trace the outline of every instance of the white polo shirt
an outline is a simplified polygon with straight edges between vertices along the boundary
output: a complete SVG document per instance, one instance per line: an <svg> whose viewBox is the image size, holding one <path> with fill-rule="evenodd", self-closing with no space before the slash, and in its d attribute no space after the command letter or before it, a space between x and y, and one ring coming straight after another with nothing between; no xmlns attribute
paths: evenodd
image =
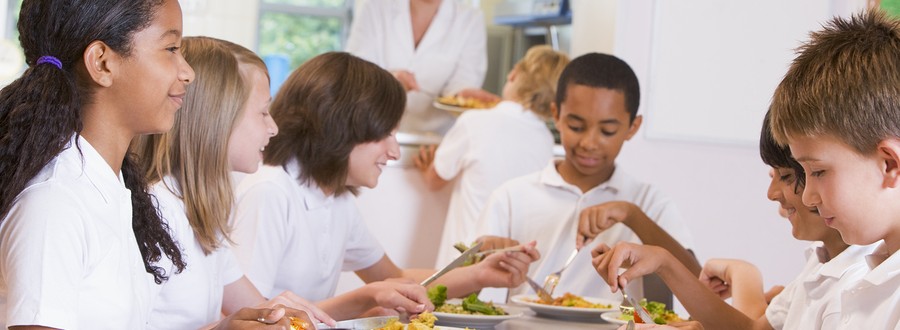
<svg viewBox="0 0 900 330"><path fill-rule="evenodd" d="M154 284L151 315L147 329L198 329L221 318L224 292L224 286L240 279L243 274L227 243L209 255L205 255L197 239L186 215L186 210L177 184L170 176L165 179L174 193L162 182L152 185L151 192L156 198L158 209L169 226L170 232L181 248L186 267L180 274L174 274L172 262L167 259L160 265L169 270L170 278L160 286Z"/></svg>
<svg viewBox="0 0 900 330"><path fill-rule="evenodd" d="M862 279L852 284L842 292L841 303L842 312L841 329L900 329L900 253L889 254L885 245L881 243L871 255L866 256L868 271Z"/></svg>
<svg viewBox="0 0 900 330"><path fill-rule="evenodd" d="M771 301L766 310L765 315L771 326L775 329L842 329L840 322L841 313L840 302L840 291L849 284L860 279L868 270L864 257L875 249L875 245L863 246L852 245L830 260L821 242L814 242L807 251L807 262L800 274L779 294Z"/></svg>
<svg viewBox="0 0 900 330"><path fill-rule="evenodd" d="M435 267L440 269L461 254L452 245L458 242L471 243L479 236L479 216L492 191L507 180L540 170L552 157L553 137L543 119L517 102L503 101L491 110L469 111L463 113L444 137L435 155L434 167L439 177L449 181L459 177L454 183Z"/></svg>
<svg viewBox="0 0 900 330"><path fill-rule="evenodd" d="M637 181L617 166L609 180L584 193L576 186L565 182L556 169L556 162L552 161L542 171L513 179L500 186L492 195L482 215L486 234L514 239L523 243L536 240L541 259L532 264L529 270L530 277L540 282L550 273L559 270L574 249L580 211L587 207L610 201L627 201L633 203L683 246L690 249L692 239L680 213L672 201L651 185ZM621 301L621 294L613 294L591 264L590 250L601 242L611 246L620 241L641 243L633 231L623 224L616 224L597 236L592 243L581 250L563 276L554 293L568 292L579 295ZM534 293L526 284L510 290L511 295ZM628 290L634 294L642 293L642 281L632 281Z"/></svg>
<svg viewBox="0 0 900 330"><path fill-rule="evenodd" d="M300 169L296 161L290 161L286 170L279 166L261 166L258 171L243 178L236 188L237 202L235 213L235 227L231 237L235 244L233 249L245 274L264 296L271 297L288 290L312 301L320 301L334 296L341 271L355 271L372 266L384 256L385 252L376 239L371 235L357 209L354 196L349 193L338 196L327 196L314 184L300 184L298 180Z"/></svg>
<svg viewBox="0 0 900 330"><path fill-rule="evenodd" d="M46 165L42 171L29 182L0 226L0 325L4 328L20 325L31 325L67 329L139 329L144 327L149 313L149 293L152 276L146 272L132 228L131 193L98 152L83 138L77 137L79 150L71 139L68 147Z"/></svg>

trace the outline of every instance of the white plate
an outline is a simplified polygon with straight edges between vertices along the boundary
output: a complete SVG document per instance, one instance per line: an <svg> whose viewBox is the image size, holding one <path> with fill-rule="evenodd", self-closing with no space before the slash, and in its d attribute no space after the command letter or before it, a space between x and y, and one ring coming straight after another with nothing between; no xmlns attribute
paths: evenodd
<svg viewBox="0 0 900 330"><path fill-rule="evenodd" d="M612 311L608 312L605 312L601 314L601 318L605 321L615 324L626 324L627 322L628 321L621 320L619 317L621 316L621 312L617 311Z"/></svg>
<svg viewBox="0 0 900 330"><path fill-rule="evenodd" d="M534 302L539 299L536 295L518 295L511 298L511 301L528 307L534 311L539 316L557 319L590 322L597 322L601 319L601 315L606 312L614 311L618 311L618 307L619 301L615 301L589 297L582 297L586 300L593 303L613 305L610 309L583 308L577 307L569 307L548 305Z"/></svg>
<svg viewBox="0 0 900 330"><path fill-rule="evenodd" d="M470 108L458 107L459 106L450 105L438 102L439 101L434 101L432 105L436 108L442 110L448 111L456 114L460 114L465 111L470 110Z"/></svg>
<svg viewBox="0 0 900 330"><path fill-rule="evenodd" d="M435 323L439 325L474 328L477 329L491 329L498 324L504 321L522 316L524 313L511 313L507 315L475 315L436 312L432 313L439 319Z"/></svg>

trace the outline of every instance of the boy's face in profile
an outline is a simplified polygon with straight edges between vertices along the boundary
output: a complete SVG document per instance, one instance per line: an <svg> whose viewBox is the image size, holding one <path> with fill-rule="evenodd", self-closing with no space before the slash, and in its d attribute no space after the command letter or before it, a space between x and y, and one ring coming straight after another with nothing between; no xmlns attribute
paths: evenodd
<svg viewBox="0 0 900 330"><path fill-rule="evenodd" d="M625 96L622 91L603 88L597 88L576 84L567 85L566 97L558 110L556 126L560 133L561 143L565 150L565 160L559 165L558 170L564 180L581 188L585 191L609 179L614 168L614 162L624 142L630 139L637 131L642 120L639 115L632 123L625 104Z"/></svg>
<svg viewBox="0 0 900 330"><path fill-rule="evenodd" d="M838 230L846 243L860 245L871 244L883 238L883 234L890 231L894 217L886 214L884 207L897 202L888 196L894 195L884 193L886 179L882 170L884 163L877 155L862 155L845 143L830 135L819 136L790 136L788 140L792 155L803 167L806 172L806 185L801 199L806 206L816 207L825 224Z"/></svg>

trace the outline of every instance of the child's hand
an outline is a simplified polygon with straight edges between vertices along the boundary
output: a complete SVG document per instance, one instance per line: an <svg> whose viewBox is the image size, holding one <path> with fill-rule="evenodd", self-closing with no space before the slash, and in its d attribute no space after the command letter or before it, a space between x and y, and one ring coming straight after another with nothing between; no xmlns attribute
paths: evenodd
<svg viewBox="0 0 900 330"><path fill-rule="evenodd" d="M456 95L461 97L478 99L484 102L491 103L495 103L500 101L500 97L496 95L486 91L482 89L472 88L468 88L470 89L465 89L457 93Z"/></svg>
<svg viewBox="0 0 900 330"><path fill-rule="evenodd" d="M290 291L284 291L284 292L260 305L256 306L258 308L273 308L276 306L281 305L303 311L317 320L330 326L334 326L337 322L330 316L314 304Z"/></svg>
<svg viewBox="0 0 900 330"><path fill-rule="evenodd" d="M636 210L640 212L636 205L628 202L614 201L591 206L586 208L580 213L578 231L579 234L576 239L576 248L579 249L591 242L595 237L610 227L618 223L626 221L630 215Z"/></svg>
<svg viewBox="0 0 900 330"><path fill-rule="evenodd" d="M433 162L436 149L437 145L424 145L420 146L419 153L414 160L415 165L420 171L424 172L429 170Z"/></svg>
<svg viewBox="0 0 900 330"><path fill-rule="evenodd" d="M302 329L315 329L314 323L311 322L306 312L285 307L277 304L274 308L257 309L251 308L243 308L227 317L218 323L214 329L215 330L254 329L291 329L292 318L296 319L295 323L303 325Z"/></svg>
<svg viewBox="0 0 900 330"><path fill-rule="evenodd" d="M366 284L362 289L371 300L373 306L379 306L385 308L407 313L413 315L426 311L433 311L434 307L427 295L426 288L416 283L410 283L400 280L393 280L389 281L379 281Z"/></svg>
<svg viewBox="0 0 900 330"><path fill-rule="evenodd" d="M603 243L592 250L592 263L599 275L605 279L612 292L617 292L620 281L624 287L631 280L656 272L665 263L676 259L669 252L661 247L624 242L619 242L612 249ZM623 273L619 274L619 268L628 268Z"/></svg>
<svg viewBox="0 0 900 330"><path fill-rule="evenodd" d="M485 251L497 249L501 249L516 246L521 244L518 241L502 237L496 236L485 235L478 238L475 242L482 242L482 247L481 245L480 251Z"/></svg>
<svg viewBox="0 0 900 330"><path fill-rule="evenodd" d="M700 281L705 284L722 299L727 299L731 297L732 293L731 285L733 281L732 274L748 269L756 269L753 265L743 261L731 259L710 259L704 266L699 277Z"/></svg>
<svg viewBox="0 0 900 330"><path fill-rule="evenodd" d="M530 264L539 259L541 255L535 247L536 241L529 242L531 243L517 246L521 249L514 251L508 251L488 254L483 261L470 267L475 271L475 278L480 287L516 287L524 283Z"/></svg>

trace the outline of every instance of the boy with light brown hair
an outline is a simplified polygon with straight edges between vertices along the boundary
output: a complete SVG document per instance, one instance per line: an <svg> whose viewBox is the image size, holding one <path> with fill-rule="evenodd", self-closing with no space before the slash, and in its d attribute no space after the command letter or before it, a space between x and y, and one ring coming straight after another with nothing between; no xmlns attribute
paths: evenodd
<svg viewBox="0 0 900 330"><path fill-rule="evenodd" d="M861 280L845 288L842 294L842 327L849 329L897 329L900 320L900 258L900 173L900 21L887 17L883 12L871 11L847 19L836 18L821 30L811 34L811 40L800 48L800 52L776 90L771 107L771 127L776 141L789 146L793 155L806 171L806 188L803 194L803 204L816 207L826 224L837 229L847 244L864 245L884 241L867 259L870 270Z"/></svg>

